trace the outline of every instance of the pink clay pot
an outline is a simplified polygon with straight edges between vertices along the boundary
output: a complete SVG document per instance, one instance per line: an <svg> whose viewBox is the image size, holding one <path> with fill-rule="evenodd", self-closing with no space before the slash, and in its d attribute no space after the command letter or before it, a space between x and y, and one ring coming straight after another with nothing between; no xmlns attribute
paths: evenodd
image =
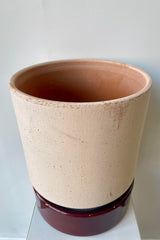
<svg viewBox="0 0 160 240"><path fill-rule="evenodd" d="M131 186L134 180L136 165L142 132L148 105L151 86L151 79L149 75L142 70L126 64L117 62L102 60L83 60L68 60L49 62L29 67L16 73L11 79L10 84L10 89L23 145L26 161L31 182L37 195L37 202L40 211L43 216L51 225L64 232L76 235L90 235L102 232L116 224L123 216L127 208L123 212L117 220L109 227L103 223L104 228L97 217L96 224L92 225L92 218L89 214L104 206L107 210L109 205L124 195ZM84 232L83 220L77 223L73 229L66 228L66 225L69 220L63 221L60 217L58 228L53 211L59 207L62 209L62 219L68 210L71 216L76 213L88 213L89 227ZM42 202L45 200L46 204L42 212ZM46 211L50 211L50 216L48 221L47 217ZM93 231L93 227L96 229L95 225L100 226L97 231ZM122 203L114 207L117 208L121 205L122 210ZM104 215L103 210L98 215ZM116 212L113 205L112 210Z"/></svg>

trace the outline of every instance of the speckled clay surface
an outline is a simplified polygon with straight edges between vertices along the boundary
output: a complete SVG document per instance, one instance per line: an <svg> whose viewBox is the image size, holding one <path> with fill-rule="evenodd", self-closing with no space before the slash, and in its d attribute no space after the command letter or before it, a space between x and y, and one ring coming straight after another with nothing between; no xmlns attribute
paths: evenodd
<svg viewBox="0 0 160 240"><path fill-rule="evenodd" d="M121 196L130 186L134 178L136 164L142 131L148 104L151 85L151 80L148 74L141 70L128 65L109 61L97 60L72 60L68 61L60 61L47 63L31 67L19 72L12 77L10 84L10 88L21 136L30 179L33 186L42 196L51 202L65 207L83 209L101 206L111 202ZM45 78L42 73L47 72L53 75L56 68L55 76L63 77L63 85L66 74L66 81L78 79L74 87L78 85L82 81L84 86L86 78L88 86L93 85L92 78L97 84L94 91L101 94L95 97L95 101L91 97L89 101L75 102L55 101L33 96L23 92L22 92L20 84L17 88L18 81L24 83L33 75L42 74L41 79ZM64 69L70 69L69 73L58 75ZM72 68L77 70L71 74ZM104 85L104 81L108 81L108 85ZM48 81L53 81L50 76ZM87 68L87 72L82 70ZM115 84L112 84L116 78ZM98 68L98 72L94 71ZM112 90L107 90L107 87Z"/></svg>

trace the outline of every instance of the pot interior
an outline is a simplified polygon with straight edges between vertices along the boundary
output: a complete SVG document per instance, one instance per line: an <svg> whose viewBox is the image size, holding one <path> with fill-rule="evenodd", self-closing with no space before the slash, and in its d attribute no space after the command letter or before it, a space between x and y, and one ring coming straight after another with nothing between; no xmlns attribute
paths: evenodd
<svg viewBox="0 0 160 240"><path fill-rule="evenodd" d="M116 62L102 61L89 61L64 61L54 62L32 67L27 70L25 70L15 78L14 83L16 88L25 93L36 97L51 100L61 101L68 102L90 102L110 100L125 97L133 94L138 92L144 88L146 84L146 80L144 75L139 71L127 65L123 64L117 64Z"/></svg>

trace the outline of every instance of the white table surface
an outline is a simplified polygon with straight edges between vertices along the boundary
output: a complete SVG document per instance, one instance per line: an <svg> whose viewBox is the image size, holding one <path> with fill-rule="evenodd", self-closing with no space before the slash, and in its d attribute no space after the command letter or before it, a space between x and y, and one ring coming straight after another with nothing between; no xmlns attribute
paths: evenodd
<svg viewBox="0 0 160 240"><path fill-rule="evenodd" d="M111 240L141 240L134 211L132 201L131 202L129 208L125 216L121 221L120 223L115 226L115 227L104 233L98 235L87 237L77 237L65 234L58 231L53 228L47 223L45 221L41 216L36 206L35 206L30 226L28 233L27 239L25 240L37 240L35 239L42 240L59 240L63 239L64 240L93 239L106 240L106 239Z"/></svg>

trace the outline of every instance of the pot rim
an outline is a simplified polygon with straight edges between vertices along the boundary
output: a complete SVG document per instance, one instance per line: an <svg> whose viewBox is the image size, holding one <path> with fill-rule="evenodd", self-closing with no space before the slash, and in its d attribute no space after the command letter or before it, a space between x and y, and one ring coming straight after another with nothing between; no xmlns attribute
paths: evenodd
<svg viewBox="0 0 160 240"><path fill-rule="evenodd" d="M62 106L87 106L100 105L113 103L129 101L129 100L133 100L138 97L142 95L146 92L149 91L152 85L152 80L149 74L147 73L143 70L139 68L132 65L121 62L109 60L97 59L91 59L84 58L80 59L68 59L52 61L49 61L37 64L32 65L16 72L11 78L9 84L9 86L12 92L16 95L22 98L27 101L37 104L42 105L53 106L57 105ZM95 101L89 102L71 102L63 101L51 100L38 97L25 93L17 88L15 83L17 78L21 76L21 75L30 71L33 70L41 69L41 67L43 67L55 64L55 65L62 64L63 68L64 68L63 64L72 63L74 64L77 63L97 63L103 63L120 66L127 69L132 70L141 74L144 78L146 82L144 87L140 90L135 93L132 94L124 97L108 100Z"/></svg>

